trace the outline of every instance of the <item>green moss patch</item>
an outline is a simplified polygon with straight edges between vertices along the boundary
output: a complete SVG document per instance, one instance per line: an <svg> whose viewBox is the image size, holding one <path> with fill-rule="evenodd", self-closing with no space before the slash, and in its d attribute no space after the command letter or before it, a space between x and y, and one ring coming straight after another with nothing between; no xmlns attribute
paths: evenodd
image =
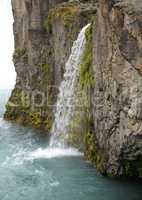
<svg viewBox="0 0 142 200"><path fill-rule="evenodd" d="M46 116L41 113L45 112L48 108L43 106L44 107L36 108L36 106L33 110L32 105L29 104L27 100L30 100L31 103L30 96L30 95L20 89L17 88L13 90L11 97L8 102L6 106L6 111L4 117L6 120L18 123L26 126L30 126L36 128L48 131L49 132L51 128L52 124L52 117Z"/></svg>
<svg viewBox="0 0 142 200"><path fill-rule="evenodd" d="M77 4L73 3L69 3L67 4L63 4L54 8L49 11L48 17L44 20L43 25L44 29L49 33L52 34L52 27L53 23L57 20L61 20L62 21L64 26L67 28L73 24L76 20L75 19L78 14L78 12L79 6Z"/></svg>
<svg viewBox="0 0 142 200"><path fill-rule="evenodd" d="M83 88L85 86L89 87L87 86L93 87L95 83L92 70L93 53L93 49L92 36L92 26L90 26L86 31L86 46L82 62L81 66L80 75L80 83Z"/></svg>
<svg viewBox="0 0 142 200"><path fill-rule="evenodd" d="M14 58L18 58L22 57L26 55L26 49L16 49L13 56Z"/></svg>

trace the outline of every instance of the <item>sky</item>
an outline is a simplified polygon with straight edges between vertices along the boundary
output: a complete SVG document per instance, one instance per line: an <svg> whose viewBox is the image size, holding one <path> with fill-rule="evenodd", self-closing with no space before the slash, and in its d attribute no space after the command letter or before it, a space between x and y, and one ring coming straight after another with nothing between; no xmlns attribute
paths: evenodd
<svg viewBox="0 0 142 200"><path fill-rule="evenodd" d="M0 89L10 89L14 87L15 82L15 78L16 76L12 60L12 56L14 51L14 47L13 28L13 18L11 6L11 0L0 0Z"/></svg>

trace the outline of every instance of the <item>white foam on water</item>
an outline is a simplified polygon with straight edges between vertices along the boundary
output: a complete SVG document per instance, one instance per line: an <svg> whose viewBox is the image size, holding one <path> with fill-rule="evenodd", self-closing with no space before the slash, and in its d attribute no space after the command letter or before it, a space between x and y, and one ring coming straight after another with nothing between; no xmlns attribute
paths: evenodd
<svg viewBox="0 0 142 200"><path fill-rule="evenodd" d="M56 181L52 183L50 183L51 188L52 187L56 187L61 184L57 181Z"/></svg>
<svg viewBox="0 0 142 200"><path fill-rule="evenodd" d="M12 166L23 165L24 162L27 161L31 162L35 160L42 159L51 159L55 158L70 157L78 157L83 156L83 153L79 152L77 149L73 148L64 149L60 148L48 148L44 149L40 148L36 150L30 152L23 149L19 149L19 151L15 153L10 157L5 158L7 159L2 163L2 167L11 165Z"/></svg>
<svg viewBox="0 0 142 200"><path fill-rule="evenodd" d="M0 128L7 129L9 129L11 126L11 124L7 122L2 118L0 118Z"/></svg>
<svg viewBox="0 0 142 200"><path fill-rule="evenodd" d="M3 118L0 118L0 128L3 124Z"/></svg>
<svg viewBox="0 0 142 200"><path fill-rule="evenodd" d="M26 160L43 159L41 158L45 159L49 159L63 157L78 156L82 156L83 154L76 149L74 148L62 149L64 148L52 148L42 149L40 148L32 152L28 153L27 158L26 156Z"/></svg>

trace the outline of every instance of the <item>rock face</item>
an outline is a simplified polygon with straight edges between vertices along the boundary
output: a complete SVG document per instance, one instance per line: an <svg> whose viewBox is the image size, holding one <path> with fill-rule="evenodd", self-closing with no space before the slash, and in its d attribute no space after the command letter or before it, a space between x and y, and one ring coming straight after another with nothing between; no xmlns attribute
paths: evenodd
<svg viewBox="0 0 142 200"><path fill-rule="evenodd" d="M79 109L72 123L72 134L69 143L77 145L85 141L83 149L85 152L85 157L97 166L95 167L103 174L111 176L119 176L142 177L142 77L142 4L141 0L99 0L98 2L93 0L72 1L58 0L12 0L14 19L14 27L15 45L14 62L17 75L17 79L15 88L7 105L7 110L5 114L5 119L26 125L30 125L39 128L50 130L53 119L53 110L59 85L63 77L65 63L71 51L71 47L80 29L89 22L93 21L91 26L86 33L87 43L81 67L78 89L83 91L87 97L87 105L84 110ZM97 14L96 13L96 5L98 5Z"/></svg>
<svg viewBox="0 0 142 200"><path fill-rule="evenodd" d="M95 78L95 84L94 93L92 97L94 122L94 130L97 149L98 159L95 159L95 163L102 172L113 176L119 176L123 175L130 176L137 176L142 177L142 86L141 88L142 82L142 2L139 0L121 0L117 1L107 0L100 0L96 22L94 26L93 36L94 50L93 67Z"/></svg>
<svg viewBox="0 0 142 200"><path fill-rule="evenodd" d="M33 127L49 130L52 124L52 120L53 110L56 99L56 95L58 92L58 88L63 76L65 63L69 56L73 42L76 38L81 28L89 22L95 10L91 3L82 3L74 1L70 2L66 0L25 0L21 1L17 0L12 0L12 3L14 18L15 53L13 58L17 75L16 86L7 105L7 110L5 114L5 119L14 121L21 124L35 126Z"/></svg>

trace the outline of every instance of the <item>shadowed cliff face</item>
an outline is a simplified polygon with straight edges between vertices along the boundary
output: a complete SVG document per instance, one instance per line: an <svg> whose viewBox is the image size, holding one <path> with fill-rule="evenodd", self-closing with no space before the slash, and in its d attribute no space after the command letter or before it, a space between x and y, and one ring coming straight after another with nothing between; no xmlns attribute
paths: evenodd
<svg viewBox="0 0 142 200"><path fill-rule="evenodd" d="M94 48L94 65L93 65L96 83L95 85L93 97L93 110L95 126L95 130L94 130L101 159L96 161L97 165L101 165L104 172L110 175L119 176L123 175L130 176L142 176L142 100L142 22L142 2L138 0L134 0L130 1L126 0L122 1L117 1L99 0L99 6L97 20L94 26L94 34L93 38Z"/></svg>

